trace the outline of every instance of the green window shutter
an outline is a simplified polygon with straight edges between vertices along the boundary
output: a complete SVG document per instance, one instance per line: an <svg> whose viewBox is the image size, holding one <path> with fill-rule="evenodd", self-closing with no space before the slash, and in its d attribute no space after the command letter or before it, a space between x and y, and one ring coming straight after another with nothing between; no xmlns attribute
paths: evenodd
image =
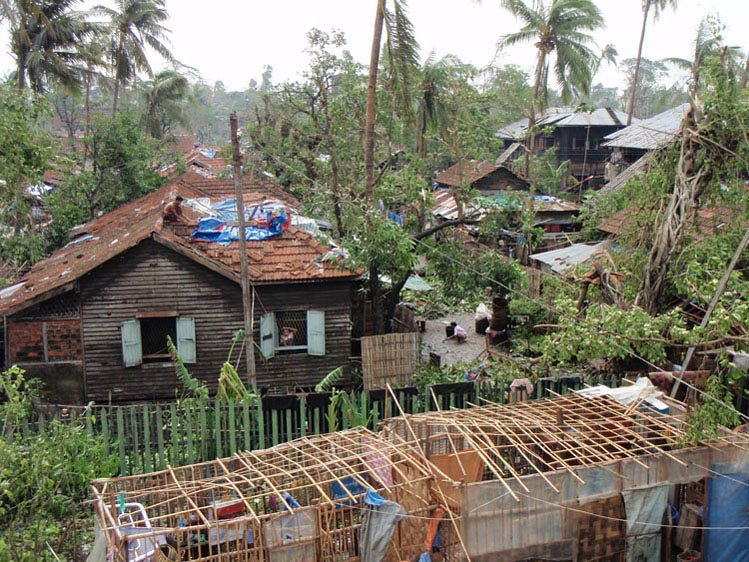
<svg viewBox="0 0 749 562"><path fill-rule="evenodd" d="M260 328L260 345L263 356L267 359L272 358L275 354L275 342L277 338L277 333L276 322L274 313L268 313L262 316L261 315Z"/></svg>
<svg viewBox="0 0 749 562"><path fill-rule="evenodd" d="M185 363L196 363L196 348L195 325L194 318L189 318L177 317L176 322L177 350L179 355Z"/></svg>
<svg viewBox="0 0 749 562"><path fill-rule="evenodd" d="M142 350L141 339L140 322L138 319L122 322L121 327L122 350L124 363L125 367L132 367L142 364Z"/></svg>
<svg viewBox="0 0 749 562"><path fill-rule="evenodd" d="M309 355L325 356L325 313L321 311L308 310L307 313L307 342Z"/></svg>

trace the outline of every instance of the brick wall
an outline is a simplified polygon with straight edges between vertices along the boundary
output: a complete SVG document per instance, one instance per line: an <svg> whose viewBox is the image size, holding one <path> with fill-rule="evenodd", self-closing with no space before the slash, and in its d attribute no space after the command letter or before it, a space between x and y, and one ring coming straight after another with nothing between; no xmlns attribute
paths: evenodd
<svg viewBox="0 0 749 562"><path fill-rule="evenodd" d="M8 327L8 337L11 363L41 363L46 362L82 360L82 345L80 323L79 319L68 319L66 320L45 320L11 321ZM46 353L44 342L45 336L46 329Z"/></svg>

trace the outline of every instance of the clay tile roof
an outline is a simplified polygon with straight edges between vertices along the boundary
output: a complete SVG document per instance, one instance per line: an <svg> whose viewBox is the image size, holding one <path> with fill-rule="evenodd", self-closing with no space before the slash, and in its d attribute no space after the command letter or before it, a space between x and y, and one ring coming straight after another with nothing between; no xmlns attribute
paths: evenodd
<svg viewBox="0 0 749 562"><path fill-rule="evenodd" d="M200 194L199 196L219 199L234 198L235 194L233 178L206 177L194 172L188 171L169 180L166 185L178 191L183 188L188 188ZM277 199L295 209L299 209L301 205L298 199L268 179L260 178L246 173L243 177L243 185L245 192L254 192L262 194L269 198Z"/></svg>
<svg viewBox="0 0 749 562"><path fill-rule="evenodd" d="M502 167L486 161L479 162L472 160L456 164L440 173L435 179L436 182L442 184L450 186L459 187L463 185L470 185L483 178Z"/></svg>
<svg viewBox="0 0 749 562"><path fill-rule="evenodd" d="M172 181L159 189L75 229L75 239L49 257L37 263L15 284L0 291L0 313L12 314L69 288L71 283L111 259L151 237L158 242L236 281L239 277L240 267L237 241L226 247L213 243L194 241L190 235L194 227L163 225L162 214L164 205L178 193L187 199L205 197L205 193L186 185L176 185ZM251 281L259 283L295 282L355 277L359 274L337 266L321 259L330 250L305 231L290 226L284 233L277 237L261 242L248 242ZM247 191L245 195L245 204L250 205L267 199L267 194ZM195 226L199 217L192 209L183 207L187 218Z"/></svg>
<svg viewBox="0 0 749 562"><path fill-rule="evenodd" d="M693 215L689 222L689 228L694 239L699 240L708 239L718 235L728 222L732 220L736 213L733 208L725 207L705 208L696 211L696 222ZM627 230L634 230L641 227L634 222L637 216L636 207L628 207L616 213L597 227L601 231L614 235L624 234Z"/></svg>

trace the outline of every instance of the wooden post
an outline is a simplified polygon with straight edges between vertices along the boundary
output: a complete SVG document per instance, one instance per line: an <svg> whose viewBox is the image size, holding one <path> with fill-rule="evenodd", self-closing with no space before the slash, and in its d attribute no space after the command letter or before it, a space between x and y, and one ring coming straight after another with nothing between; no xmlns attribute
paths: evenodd
<svg viewBox="0 0 749 562"><path fill-rule="evenodd" d="M734 269L744 250L749 244L749 228L748 228L738 246L721 280L701 322L699 327L704 328L707 324L710 317L727 285L730 275ZM688 368L694 353L696 347L692 346L688 350L684 361L681 367L681 371L675 380L670 396L675 397L682 378Z"/></svg>
<svg viewBox="0 0 749 562"><path fill-rule="evenodd" d="M248 270L245 229L243 192L242 187L242 161L238 136L238 126L236 112L233 112L230 117L230 125L233 156L233 173L239 234L240 271L241 275L242 301L244 320L245 344L247 348L247 377L252 388L256 390L253 325L253 315Z"/></svg>

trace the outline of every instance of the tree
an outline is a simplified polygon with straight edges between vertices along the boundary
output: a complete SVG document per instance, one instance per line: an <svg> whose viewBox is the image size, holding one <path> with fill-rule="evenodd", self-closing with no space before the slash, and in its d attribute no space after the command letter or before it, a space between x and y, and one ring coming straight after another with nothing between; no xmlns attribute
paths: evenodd
<svg viewBox="0 0 749 562"><path fill-rule="evenodd" d="M403 109L407 104L406 100L412 75L418 66L418 47L413 32L413 27L406 13L406 0L393 0L393 11L387 10L386 0L376 0L377 4L370 61L367 96L367 106L364 141L365 171L365 197L370 205L374 205L375 197L375 184L374 161L377 82L383 26L387 32L386 43L390 74L388 82L400 100Z"/></svg>
<svg viewBox="0 0 749 562"><path fill-rule="evenodd" d="M603 26L603 18L597 6L590 0L551 0L549 4L539 2L530 8L524 0L502 0L503 7L524 24L520 31L503 36L498 45L499 49L533 41L538 50L528 128L531 154L535 152L535 133L536 117L548 98L549 57L555 53L553 71L563 99L568 101L577 90L585 95L589 93L592 71L597 58L591 47L595 41L589 33Z"/></svg>
<svg viewBox="0 0 749 562"><path fill-rule="evenodd" d="M169 18L164 0L117 0L115 9L105 6L97 6L95 10L109 19L110 51L114 73L114 86L113 113L117 112L120 87L135 79L139 71L144 71L151 77L153 73L146 52L147 46L172 63L174 58L166 43L169 30L161 24Z"/></svg>
<svg viewBox="0 0 749 562"><path fill-rule="evenodd" d="M28 200L25 196L26 188L41 181L44 171L48 168L53 157L51 138L43 132L39 123L40 119L50 116L49 108L44 99L30 92L18 93L8 86L0 86L0 201L3 232L2 247L3 258L7 261L12 259L18 263L32 261L42 257L41 245L37 236L30 231L31 218Z"/></svg>
<svg viewBox="0 0 749 562"><path fill-rule="evenodd" d="M191 100L189 82L185 77L173 70L167 70L157 74L153 80L146 83L145 88L142 93L145 105L142 120L145 129L152 138L161 139L177 124L189 128L189 122L185 109L185 104Z"/></svg>
<svg viewBox="0 0 749 562"><path fill-rule="evenodd" d="M647 118L680 104L688 101L688 96L684 89L677 85L666 86L665 81L668 76L668 67L664 62L651 60L647 58L641 58L638 76L638 93L635 103L635 111L640 118ZM631 58L622 61L620 68L626 79L628 86L623 95L623 101L625 105L629 102L634 84L635 69L637 65L637 59Z"/></svg>
<svg viewBox="0 0 749 562"><path fill-rule="evenodd" d="M716 16L709 15L701 20L694 42L693 56L691 60L680 58L668 58L663 61L675 66L680 69L690 73L690 89L695 94L699 93L701 71L709 57L723 60L725 64L738 69L743 61L743 54L740 48L726 46L723 42L722 32L725 26Z"/></svg>
<svg viewBox="0 0 749 562"><path fill-rule="evenodd" d="M637 94L640 66L646 30L647 19L652 7L654 22L659 17L660 13L670 6L676 9L677 5L677 0L642 0L643 20L638 49L634 73L634 77L629 101L628 110L627 125L631 124L634 112L635 99Z"/></svg>
<svg viewBox="0 0 749 562"><path fill-rule="evenodd" d="M46 204L54 220L46 233L52 249L66 242L68 232L73 226L87 222L101 213L105 213L158 188L165 180L155 170L159 164L156 153L156 142L148 138L130 114L122 113L94 123L86 141L89 148L91 163L89 168L67 176L64 182L56 191L49 195Z"/></svg>
<svg viewBox="0 0 749 562"><path fill-rule="evenodd" d="M19 90L23 90L27 85L27 81L35 91L42 92L52 80L68 87L78 87L80 83L81 69L84 62L80 54L75 47L97 33L98 27L85 19L84 14L74 9L82 0L0 0L0 20L8 21L10 29L10 48L16 64L15 79Z"/></svg>

